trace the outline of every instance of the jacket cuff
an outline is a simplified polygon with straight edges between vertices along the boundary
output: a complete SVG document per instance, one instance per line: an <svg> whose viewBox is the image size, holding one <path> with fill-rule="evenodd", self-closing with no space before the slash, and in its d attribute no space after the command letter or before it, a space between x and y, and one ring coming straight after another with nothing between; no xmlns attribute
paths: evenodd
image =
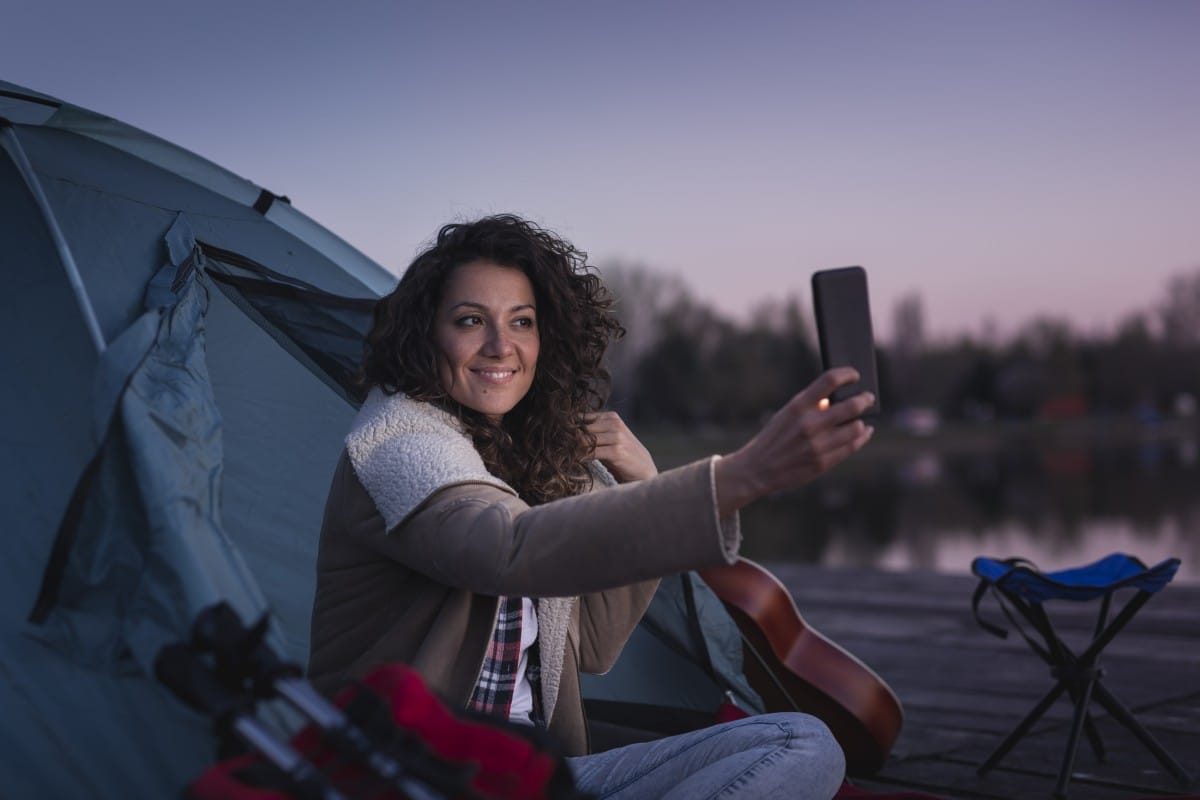
<svg viewBox="0 0 1200 800"><path fill-rule="evenodd" d="M720 536L724 556L727 563L732 564L737 560L742 538L739 512L735 511L728 516L722 517L718 507L715 467L721 455L715 455L710 458L708 469L712 512Z"/></svg>

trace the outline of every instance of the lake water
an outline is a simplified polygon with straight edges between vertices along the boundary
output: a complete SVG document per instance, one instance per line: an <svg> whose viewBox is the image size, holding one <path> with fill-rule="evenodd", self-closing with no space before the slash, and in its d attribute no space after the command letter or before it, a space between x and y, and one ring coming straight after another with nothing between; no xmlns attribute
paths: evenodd
<svg viewBox="0 0 1200 800"><path fill-rule="evenodd" d="M762 561L788 561L897 570L924 569L966 575L975 556L1025 557L1045 571L1082 565L1121 550L1152 564L1171 556L1183 559L1176 581L1200 583L1200 462L1195 438L1184 439L1119 447L1022 447L954 455L916 444L903 456L877 460L851 470L837 469L806 489L773 497L743 511L744 555Z"/></svg>

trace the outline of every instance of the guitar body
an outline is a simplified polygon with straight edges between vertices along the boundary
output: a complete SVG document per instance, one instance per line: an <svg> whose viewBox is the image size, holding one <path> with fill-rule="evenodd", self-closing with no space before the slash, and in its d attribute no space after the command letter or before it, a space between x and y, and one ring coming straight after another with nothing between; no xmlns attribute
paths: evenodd
<svg viewBox="0 0 1200 800"><path fill-rule="evenodd" d="M848 773L868 774L881 768L899 734L904 715L899 700L886 683L866 665L807 625L788 591L776 577L756 563L742 558L732 565L700 570L699 574L724 604L743 634L745 652L743 669L752 687L760 694L768 711L799 711L811 714L826 723L846 754Z"/></svg>

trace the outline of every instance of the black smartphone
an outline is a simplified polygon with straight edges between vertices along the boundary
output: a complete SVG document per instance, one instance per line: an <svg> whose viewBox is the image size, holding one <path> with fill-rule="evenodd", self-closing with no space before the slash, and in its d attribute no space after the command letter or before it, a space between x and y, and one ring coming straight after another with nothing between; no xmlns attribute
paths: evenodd
<svg viewBox="0 0 1200 800"><path fill-rule="evenodd" d="M859 372L860 380L834 392L830 401L835 402L865 391L873 392L876 401L864 414L878 414L881 410L872 322L870 312L866 271L860 265L815 272L812 276L813 301L822 361L825 370L839 366L851 366Z"/></svg>

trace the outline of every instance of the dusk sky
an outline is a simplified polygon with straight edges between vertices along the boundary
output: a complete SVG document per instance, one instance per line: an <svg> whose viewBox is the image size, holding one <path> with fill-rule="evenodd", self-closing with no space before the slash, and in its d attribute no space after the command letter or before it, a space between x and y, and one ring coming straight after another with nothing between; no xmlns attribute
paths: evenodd
<svg viewBox="0 0 1200 800"><path fill-rule="evenodd" d="M1085 331L1105 330L1127 313L1159 303L1170 275L1200 269L1200 2L592 2L536 3L224 0L203 3L4 0L0 17L0 77L128 122L188 148L274 191L396 273L445 221L507 210L528 216L568 237L600 264L619 258L682 277L698 298L742 319L762 300L799 292L808 301L808 276L815 269L860 263L869 270L878 333L889 336L893 304L903 293L920 293L932 333L979 332L989 317L1004 334L1036 314L1064 315Z"/></svg>

